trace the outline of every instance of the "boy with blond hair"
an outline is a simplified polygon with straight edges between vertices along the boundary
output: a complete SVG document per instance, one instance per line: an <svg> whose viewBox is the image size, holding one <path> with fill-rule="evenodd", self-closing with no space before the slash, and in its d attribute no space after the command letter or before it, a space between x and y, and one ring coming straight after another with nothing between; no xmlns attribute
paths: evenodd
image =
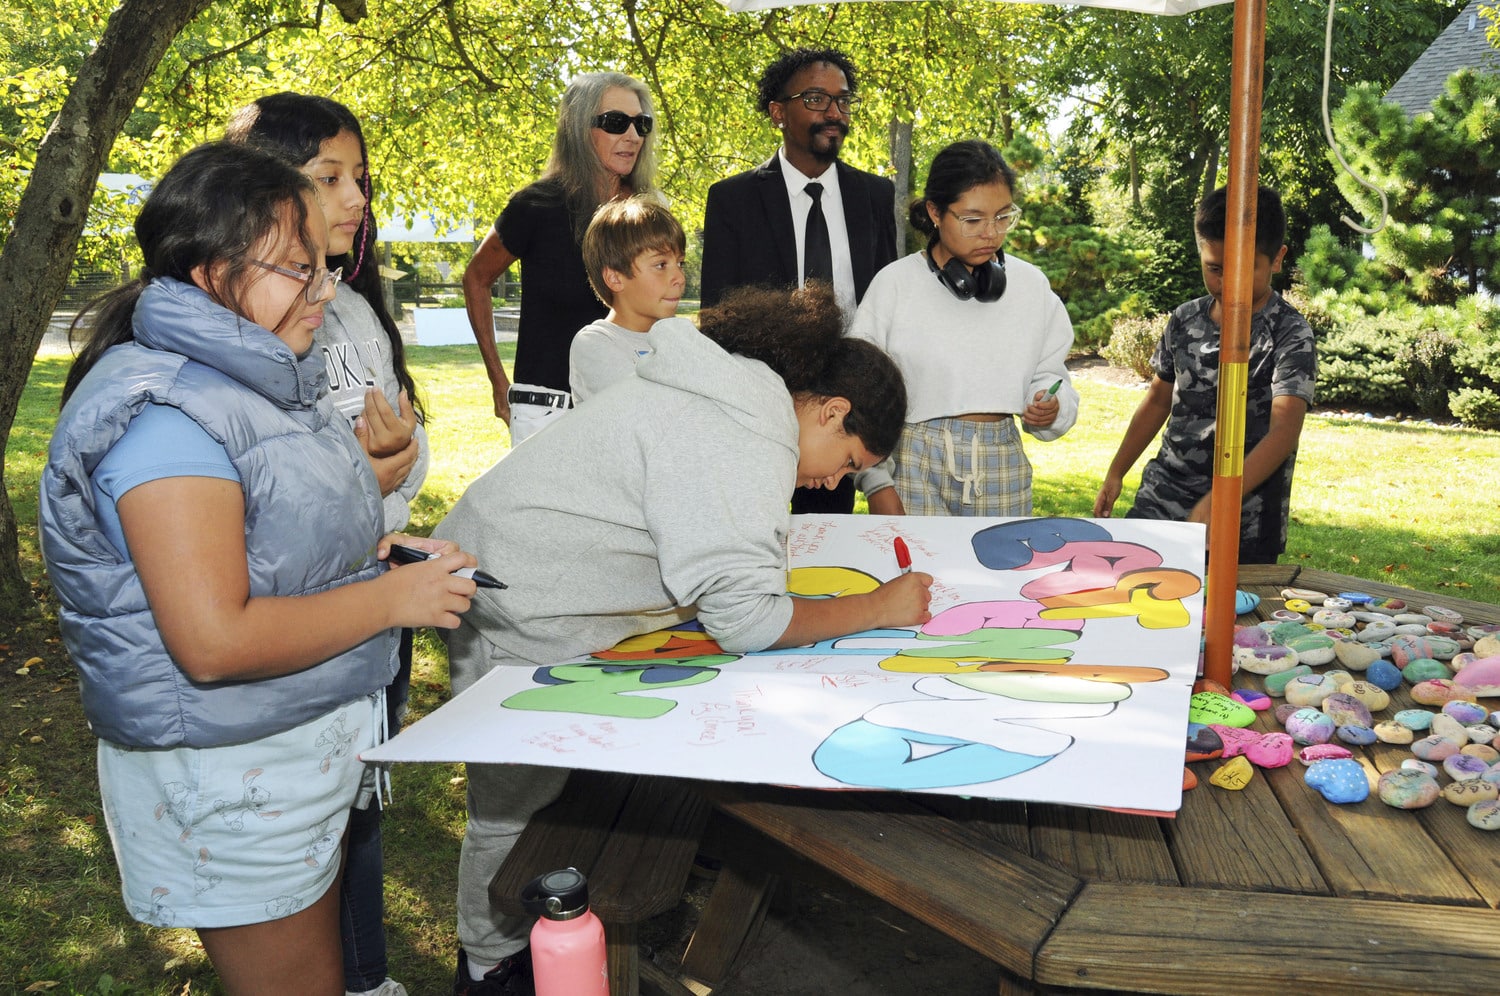
<svg viewBox="0 0 1500 996"><path fill-rule="evenodd" d="M569 360L569 383L575 405L583 402L617 381L633 374L636 362L653 351L646 334L657 321L675 316L685 285L684 263L686 242L683 227L666 207L652 198L634 197L605 204L596 211L583 239L582 252L589 281L599 299L610 309L605 318L583 327L572 342Z"/></svg>

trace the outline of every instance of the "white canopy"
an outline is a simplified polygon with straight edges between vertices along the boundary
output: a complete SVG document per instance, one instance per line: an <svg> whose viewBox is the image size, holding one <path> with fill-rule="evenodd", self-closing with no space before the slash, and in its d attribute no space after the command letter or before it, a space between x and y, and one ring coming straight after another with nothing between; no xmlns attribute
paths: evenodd
<svg viewBox="0 0 1500 996"><path fill-rule="evenodd" d="M1074 0L1065 4L1060 0L1011 0L1011 2L1041 3L1060 5L1099 7L1159 15L1181 15L1205 8L1231 2L1233 0ZM720 0L729 10L737 12L755 11L824 2L824 0Z"/></svg>

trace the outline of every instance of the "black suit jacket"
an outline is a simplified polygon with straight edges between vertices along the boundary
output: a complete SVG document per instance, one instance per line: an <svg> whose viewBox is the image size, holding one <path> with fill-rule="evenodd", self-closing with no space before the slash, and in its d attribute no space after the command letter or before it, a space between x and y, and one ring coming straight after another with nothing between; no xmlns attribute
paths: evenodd
<svg viewBox="0 0 1500 996"><path fill-rule="evenodd" d="M789 199L777 154L756 168L714 183L708 193L704 222L704 243L701 278L701 297L703 306L715 304L727 290L746 285L797 286L801 280L797 269L796 240ZM875 273L896 258L895 191L891 180L855 169L838 160L837 170L855 282L856 300L861 299Z"/></svg>

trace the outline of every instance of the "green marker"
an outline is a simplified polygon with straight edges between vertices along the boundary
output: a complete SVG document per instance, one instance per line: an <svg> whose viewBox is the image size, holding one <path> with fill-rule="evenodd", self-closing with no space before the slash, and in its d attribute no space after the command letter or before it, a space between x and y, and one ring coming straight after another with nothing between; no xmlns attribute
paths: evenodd
<svg viewBox="0 0 1500 996"><path fill-rule="evenodd" d="M1047 398L1051 398L1056 395L1063 383L1062 379L1057 380L1047 392Z"/></svg>

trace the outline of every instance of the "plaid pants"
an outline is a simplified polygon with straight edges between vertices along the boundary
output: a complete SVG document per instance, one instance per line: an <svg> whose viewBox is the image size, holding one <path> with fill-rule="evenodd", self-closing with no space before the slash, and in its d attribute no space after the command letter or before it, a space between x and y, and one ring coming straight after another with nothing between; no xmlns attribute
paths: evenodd
<svg viewBox="0 0 1500 996"><path fill-rule="evenodd" d="M956 515L1018 517L1032 515L1032 467L1025 454L1014 418L985 422L941 418L906 425L893 458L895 486L908 515Z"/></svg>

